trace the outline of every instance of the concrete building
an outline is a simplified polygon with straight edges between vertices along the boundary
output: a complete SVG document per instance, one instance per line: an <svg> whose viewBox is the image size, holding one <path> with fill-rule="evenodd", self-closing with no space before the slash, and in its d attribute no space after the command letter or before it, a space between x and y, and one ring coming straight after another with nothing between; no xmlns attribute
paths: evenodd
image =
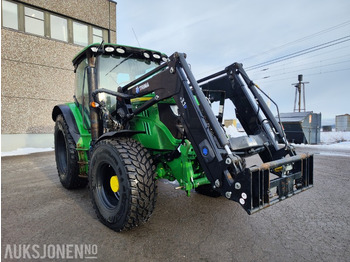
<svg viewBox="0 0 350 262"><path fill-rule="evenodd" d="M12 0L2 0L1 33L1 130L2 152L11 151L17 148L30 147L53 147L53 131L54 123L51 118L52 107L57 104L73 101L74 87L74 76L72 60L76 53L89 44L102 41L116 43L116 2L107 0L67 0L61 1L27 0L18 1Z"/></svg>

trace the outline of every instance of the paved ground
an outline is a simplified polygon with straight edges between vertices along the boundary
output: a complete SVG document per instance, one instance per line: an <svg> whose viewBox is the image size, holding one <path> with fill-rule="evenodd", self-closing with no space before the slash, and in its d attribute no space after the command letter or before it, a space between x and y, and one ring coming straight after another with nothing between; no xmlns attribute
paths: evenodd
<svg viewBox="0 0 350 262"><path fill-rule="evenodd" d="M2 261L6 254L9 244L13 253L14 246L27 245L35 246L40 250L44 250L45 245L65 245L84 244L97 248L97 261L104 261L280 261L349 261L350 253L350 149L340 152L323 152L315 156L315 187L249 217L239 205L224 198L213 199L193 193L189 199L182 191L173 190L174 185L159 181L159 194L156 209L151 219L146 225L125 233L116 233L104 226L97 220L89 199L88 189L69 191L61 186L57 176L53 153L43 153L24 156L2 158L1 198L2 204L2 231L1 236L2 244Z"/></svg>

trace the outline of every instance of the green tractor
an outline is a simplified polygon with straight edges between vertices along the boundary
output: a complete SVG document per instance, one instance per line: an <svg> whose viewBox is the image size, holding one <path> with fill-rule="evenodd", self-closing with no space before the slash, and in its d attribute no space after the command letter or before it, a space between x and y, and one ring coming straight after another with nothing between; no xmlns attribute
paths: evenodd
<svg viewBox="0 0 350 262"><path fill-rule="evenodd" d="M76 72L74 102L55 106L51 116L55 123L55 155L60 182L67 189L80 188L88 185L94 208L100 221L117 232L130 229L147 221L154 210L157 194L157 179L166 179L178 182L178 188L184 190L188 196L192 190L211 196L223 196L238 203L250 214L311 187L313 183L313 156L306 154L297 155L295 151L288 143L280 124L275 118L262 97L263 92L249 78L240 63L234 63L221 71L197 81L194 77L186 61L186 54L175 53L169 57L161 52L140 48L103 43L89 45L74 57L73 64ZM235 107L235 114L248 136L228 137L222 124L225 99L231 100ZM245 159L258 153L264 164L260 166L246 167ZM215 115L211 107L212 102L220 102L219 114Z"/></svg>

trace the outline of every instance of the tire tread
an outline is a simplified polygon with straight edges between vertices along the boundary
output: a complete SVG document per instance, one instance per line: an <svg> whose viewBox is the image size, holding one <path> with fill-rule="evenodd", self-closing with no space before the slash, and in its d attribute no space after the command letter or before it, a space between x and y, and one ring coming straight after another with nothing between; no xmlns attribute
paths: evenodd
<svg viewBox="0 0 350 262"><path fill-rule="evenodd" d="M155 166L153 165L153 161L150 154L147 149L143 147L140 143L131 138L122 138L107 139L101 141L98 143L108 144L114 147L121 158L128 175L131 196L129 202L130 208L123 227L121 228L114 228L107 224L109 227L118 232L128 230L147 222L152 214L156 203L157 187L155 176ZM93 206L98 217L105 225L104 219L98 210L93 199Z"/></svg>

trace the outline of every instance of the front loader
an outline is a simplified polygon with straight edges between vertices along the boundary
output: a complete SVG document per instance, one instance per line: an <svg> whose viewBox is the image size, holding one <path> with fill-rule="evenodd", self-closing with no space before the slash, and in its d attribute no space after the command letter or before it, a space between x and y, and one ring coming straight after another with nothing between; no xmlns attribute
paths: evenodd
<svg viewBox="0 0 350 262"><path fill-rule="evenodd" d="M94 208L101 222L115 231L127 230L146 222L153 212L156 200L158 179L176 180L179 188L189 195L192 190L211 196L221 195L240 204L249 215L313 186L313 156L306 154L297 155L286 139L283 130L264 101L261 90L247 75L240 63L234 63L221 71L197 81L194 77L186 61L186 54L175 53L169 57L157 51L113 44L101 44L87 46L73 60L76 77L74 102L55 106L51 115L55 123L55 155L59 177L63 186L69 189L88 185ZM235 105L235 113L247 135L233 138L227 135L222 125L224 102L228 98ZM264 164L247 167L245 159L258 154ZM219 116L213 113L211 102L220 102Z"/></svg>

